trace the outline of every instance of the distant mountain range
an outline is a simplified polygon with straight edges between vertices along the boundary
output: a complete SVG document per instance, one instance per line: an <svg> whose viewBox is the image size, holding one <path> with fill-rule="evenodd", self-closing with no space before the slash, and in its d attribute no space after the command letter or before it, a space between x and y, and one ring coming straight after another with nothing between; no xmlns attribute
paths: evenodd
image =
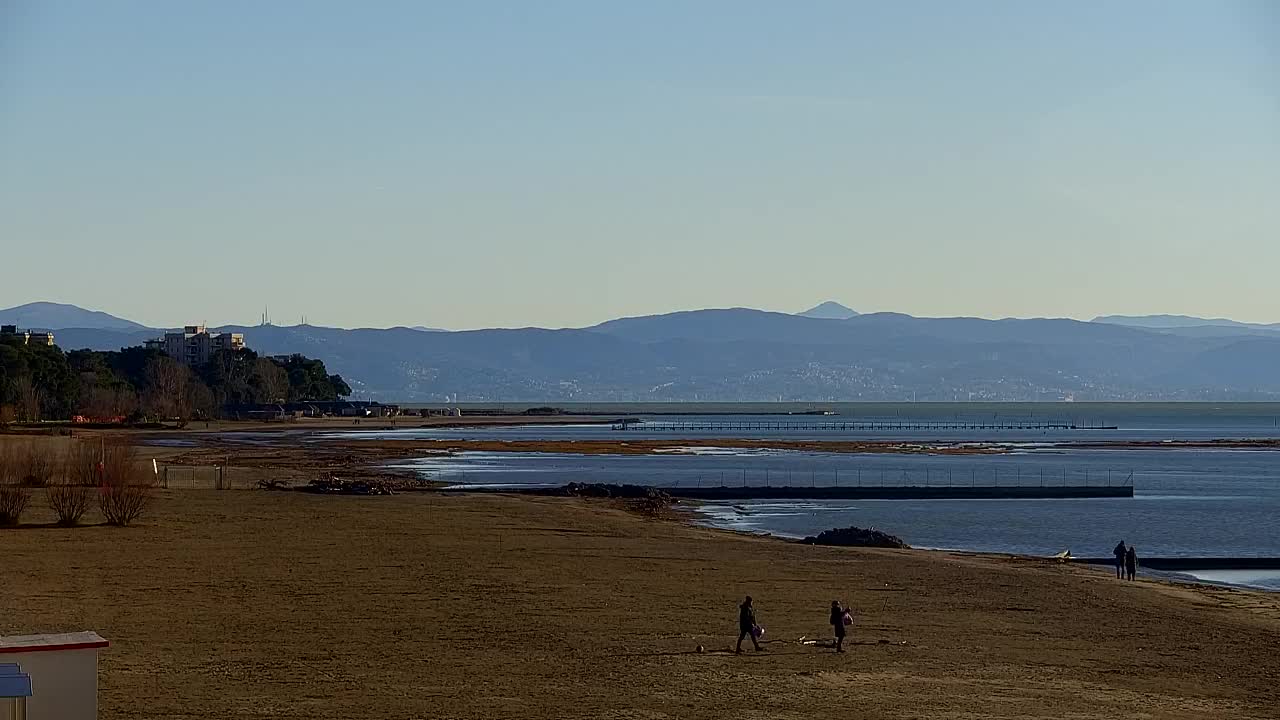
<svg viewBox="0 0 1280 720"><path fill-rule="evenodd" d="M1222 318L1213 319L1182 315L1157 315L1135 316L1112 315L1096 317L1092 322L1151 329L1187 335L1202 336L1280 333L1280 323L1268 324L1248 323Z"/></svg>
<svg viewBox="0 0 1280 720"><path fill-rule="evenodd" d="M1089 322L1061 319L922 318L893 313L856 314L841 319L734 308L616 319L589 328L553 330L535 328L429 332L424 328L354 329L275 325L221 328L245 333L248 345L265 354L300 353L319 358L347 379L360 397L407 402L439 402L455 393L459 401L512 402L599 401L823 401L1208 400L1280 400L1280 333L1265 325L1196 323L1110 316ZM3 322L54 330L60 347L110 349L136 344L162 331L108 315L59 305L61 316L27 314L33 305L0 312ZM820 313L842 312L836 303L815 308ZM1164 326L1131 325L1142 322L1166 322Z"/></svg>

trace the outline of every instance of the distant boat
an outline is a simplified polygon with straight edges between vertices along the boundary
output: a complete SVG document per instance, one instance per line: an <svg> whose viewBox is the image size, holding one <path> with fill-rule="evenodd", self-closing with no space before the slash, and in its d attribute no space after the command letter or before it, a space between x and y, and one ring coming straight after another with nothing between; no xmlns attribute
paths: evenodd
<svg viewBox="0 0 1280 720"><path fill-rule="evenodd" d="M795 412L790 412L787 414L794 414L818 416L834 416L839 414L833 410L808 410L797 413Z"/></svg>

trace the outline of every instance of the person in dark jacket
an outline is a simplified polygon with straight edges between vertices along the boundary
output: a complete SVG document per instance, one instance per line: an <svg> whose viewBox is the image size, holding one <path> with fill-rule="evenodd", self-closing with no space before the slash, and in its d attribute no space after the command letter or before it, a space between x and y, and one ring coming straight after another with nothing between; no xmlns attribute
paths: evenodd
<svg viewBox="0 0 1280 720"><path fill-rule="evenodd" d="M835 650L838 654L844 652L842 645L846 635L846 627L844 621L846 611L837 600L833 600L831 604L829 621L834 630L835 644Z"/></svg>
<svg viewBox="0 0 1280 720"><path fill-rule="evenodd" d="M1113 550L1115 558L1116 579L1123 579L1125 567L1127 550L1124 542L1122 539Z"/></svg>
<svg viewBox="0 0 1280 720"><path fill-rule="evenodd" d="M742 652L741 644L744 639L749 637L756 651L763 650L758 642L754 631L756 624L753 602L751 597L747 596L744 601L739 607L739 635L735 652L739 654Z"/></svg>
<svg viewBox="0 0 1280 720"><path fill-rule="evenodd" d="M1136 549L1132 546L1129 546L1125 558L1125 568L1128 580L1134 580L1136 575L1137 563Z"/></svg>

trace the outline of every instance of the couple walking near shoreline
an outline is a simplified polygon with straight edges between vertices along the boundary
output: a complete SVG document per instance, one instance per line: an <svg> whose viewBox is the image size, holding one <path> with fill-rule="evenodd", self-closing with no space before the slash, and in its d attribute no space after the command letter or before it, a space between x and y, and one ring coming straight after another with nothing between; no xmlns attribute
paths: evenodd
<svg viewBox="0 0 1280 720"><path fill-rule="evenodd" d="M739 607L739 633L735 653L740 655L742 651L741 645L743 640L749 637L756 651L763 651L758 640L764 633L763 629L757 624L752 598L748 595ZM829 622L833 626L835 641L835 652L844 653L843 645L847 626L852 624L852 615L850 610L842 607L839 601L833 600L831 604Z"/></svg>
<svg viewBox="0 0 1280 720"><path fill-rule="evenodd" d="M1137 563L1136 549L1132 546L1126 546L1122 539L1113 550L1113 554L1115 558L1116 575L1118 579L1123 579L1134 580L1136 575Z"/></svg>

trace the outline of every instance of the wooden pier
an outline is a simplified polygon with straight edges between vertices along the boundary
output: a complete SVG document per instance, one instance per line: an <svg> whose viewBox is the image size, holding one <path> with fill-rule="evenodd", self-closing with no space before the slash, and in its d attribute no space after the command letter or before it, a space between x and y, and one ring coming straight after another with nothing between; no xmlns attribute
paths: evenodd
<svg viewBox="0 0 1280 720"><path fill-rule="evenodd" d="M738 432L806 433L898 432L905 431L1027 431L1031 432L1093 430L1117 430L1116 426L1068 421L999 420L969 421L965 420L943 421L897 420L873 421L797 422L766 420L740 420L641 421L628 419L611 423L612 430L620 431L688 433L693 432L727 433Z"/></svg>

